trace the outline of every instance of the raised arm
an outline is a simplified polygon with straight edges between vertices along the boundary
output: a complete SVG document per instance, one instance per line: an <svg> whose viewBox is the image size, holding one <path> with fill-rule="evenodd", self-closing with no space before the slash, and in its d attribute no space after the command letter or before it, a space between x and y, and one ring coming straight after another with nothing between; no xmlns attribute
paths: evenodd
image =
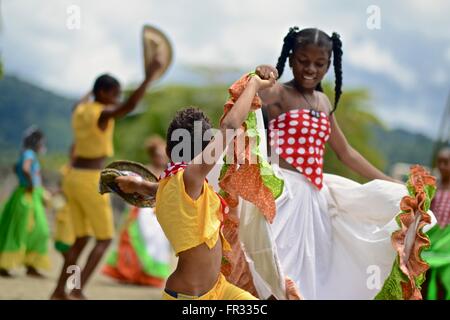
<svg viewBox="0 0 450 320"><path fill-rule="evenodd" d="M122 117L134 110L138 103L143 97L145 93L147 88L153 79L157 71L161 68L161 64L159 59L155 59L153 63L149 65L149 67L146 73L146 77L139 87L133 92L123 104L110 108L106 108L102 112L99 119L98 123L100 128L104 128L110 118L117 118Z"/></svg>
<svg viewBox="0 0 450 320"><path fill-rule="evenodd" d="M243 123L246 119L251 109L251 104L254 97L258 91L271 86L275 83L275 77L272 73L268 80L263 80L257 75L253 76L248 83L245 89L234 105L221 121L220 129L201 153L195 157L185 170L183 176L186 192L192 199L196 199L201 195L204 180L213 167L218 161L229 144L233 142L233 138L238 134Z"/></svg>

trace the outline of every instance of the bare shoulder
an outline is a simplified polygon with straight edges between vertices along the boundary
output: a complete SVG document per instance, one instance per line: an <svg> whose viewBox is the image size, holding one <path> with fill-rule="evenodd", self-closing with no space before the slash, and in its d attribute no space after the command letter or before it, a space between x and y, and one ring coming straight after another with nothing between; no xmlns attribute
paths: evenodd
<svg viewBox="0 0 450 320"><path fill-rule="evenodd" d="M326 114L330 114L333 108L331 103L327 95L326 96L323 92L317 91L314 92L316 93L319 100L319 106L320 110L326 113Z"/></svg>

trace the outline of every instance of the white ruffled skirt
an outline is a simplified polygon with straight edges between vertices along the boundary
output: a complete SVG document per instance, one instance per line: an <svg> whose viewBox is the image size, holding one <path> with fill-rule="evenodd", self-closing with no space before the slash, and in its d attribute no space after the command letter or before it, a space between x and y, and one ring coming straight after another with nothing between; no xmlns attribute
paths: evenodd
<svg viewBox="0 0 450 320"><path fill-rule="evenodd" d="M405 186L387 181L375 180L365 184L361 184L339 176L328 174L324 174L324 187L320 191L305 178L302 174L274 166L277 175L285 180L285 188L282 195L276 200L277 214L273 223L270 227L280 265L285 275L295 281L305 299L373 299L381 288L392 267L396 254L391 242L391 234L398 229L394 217L399 213L400 199L408 193ZM434 222L423 231L430 229Z"/></svg>

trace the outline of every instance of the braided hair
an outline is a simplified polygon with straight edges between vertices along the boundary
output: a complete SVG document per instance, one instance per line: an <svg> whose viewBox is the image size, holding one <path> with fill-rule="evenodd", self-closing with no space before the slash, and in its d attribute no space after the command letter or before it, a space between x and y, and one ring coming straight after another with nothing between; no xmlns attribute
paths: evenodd
<svg viewBox="0 0 450 320"><path fill-rule="evenodd" d="M277 62L276 67L279 78L283 73L286 62L290 54L296 49L303 45L314 44L323 47L330 51L330 59L332 53L333 59L333 64L335 75L335 93L334 106L331 112L332 113L336 110L342 91L342 43L339 34L334 32L331 37L321 30L314 28L308 28L300 30L297 26L290 28L288 34L284 37L282 50ZM316 90L323 92L321 82L316 86Z"/></svg>

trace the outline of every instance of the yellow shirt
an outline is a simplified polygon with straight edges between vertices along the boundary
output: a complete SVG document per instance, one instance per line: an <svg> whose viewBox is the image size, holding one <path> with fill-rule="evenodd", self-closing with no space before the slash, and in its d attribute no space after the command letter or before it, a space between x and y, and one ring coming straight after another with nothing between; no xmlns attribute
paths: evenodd
<svg viewBox="0 0 450 320"><path fill-rule="evenodd" d="M105 130L101 130L98 126L98 120L104 108L104 105L97 102L88 102L90 103L81 104L77 106L73 113L72 120L72 125L74 133L75 150L74 151L75 156L86 158L90 158L109 157L113 155L113 141L114 119L110 119Z"/></svg>
<svg viewBox="0 0 450 320"><path fill-rule="evenodd" d="M184 169L175 174L161 180L157 191L155 212L158 220L165 234L175 251L176 255L180 252L190 249L204 243L210 248L214 247L220 235L221 215L221 202L211 186L205 180L202 193L198 199L194 200L186 193L183 178ZM224 250L231 250L230 246L226 240L222 237L222 245Z"/></svg>

